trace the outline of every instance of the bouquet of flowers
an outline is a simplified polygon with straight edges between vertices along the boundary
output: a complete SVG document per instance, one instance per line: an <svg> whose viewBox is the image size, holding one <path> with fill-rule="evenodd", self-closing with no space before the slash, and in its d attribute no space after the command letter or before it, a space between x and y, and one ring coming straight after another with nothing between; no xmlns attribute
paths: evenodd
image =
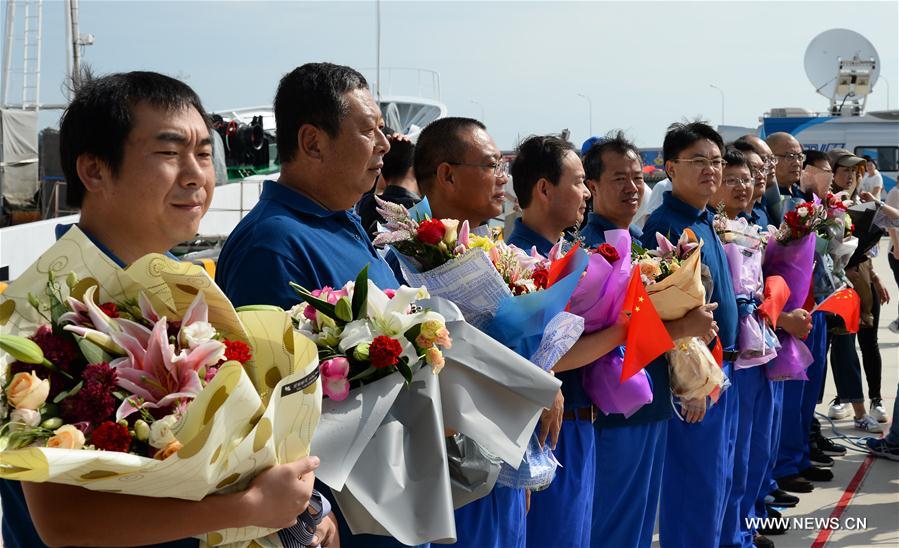
<svg viewBox="0 0 899 548"><path fill-rule="evenodd" d="M739 312L738 338L740 353L734 364L737 369L761 365L771 360L777 353L779 343L774 332L757 310L764 300L762 270L762 261L767 234L762 232L760 227L751 224L744 218L730 220L723 211L719 210L714 219L713 225L721 240L727 257L731 276L736 295Z"/></svg>
<svg viewBox="0 0 899 548"><path fill-rule="evenodd" d="M784 222L775 234L775 238L769 239L763 262L763 272L766 278L772 276L780 276L790 289L790 294L784 305L784 310L790 311L803 306L812 288L812 276L815 265L815 233L820 225L827 217L821 204L802 203L793 211L786 213ZM777 334L781 346L776 357L767 364L766 375L770 380L807 380L805 370L814 360L808 348L793 336L780 329Z"/></svg>
<svg viewBox="0 0 899 548"><path fill-rule="evenodd" d="M606 329L615 323L622 310L631 271L631 238L628 230L612 230L605 233L607 242L595 248L588 249L589 261L585 274L572 296L568 311L584 318L584 333L590 333ZM632 415L644 405L652 402L653 396L648 374L642 369L622 382L623 349L619 348L582 369L582 383L586 392L604 414L621 413L628 417Z"/></svg>
<svg viewBox="0 0 899 548"><path fill-rule="evenodd" d="M330 487L353 531L390 535L407 544L456 539L452 510L468 501L486 495L496 482L496 473L474 493L458 490L451 480L444 434L448 428L471 439L494 461L519 464L542 408L552 401L560 383L464 321L461 311L447 300L432 297L425 288L381 289L367 278L367 267L354 280L337 290L327 287L314 290L293 286L303 301L289 311L297 331L311 338L317 347L324 394L321 421L312 443L322 462L315 475ZM385 463L389 463L390 473L385 475Z"/></svg>
<svg viewBox="0 0 899 548"><path fill-rule="evenodd" d="M291 461L308 454L320 407L317 364L312 343L293 330L286 312L272 307L236 312L202 268L157 255L145 256L123 271L74 227L5 291L2 305L4 390L0 416L0 477L14 480L63 483L101 491L198 500L210 493L242 490L259 472L277 463ZM274 531L254 527L215 532L202 537L210 545L260 540Z"/></svg>
<svg viewBox="0 0 899 548"><path fill-rule="evenodd" d="M703 242L698 240L691 230L685 229L676 246L661 234L657 234L658 250L647 251L635 246L633 259L640 271L649 297L662 320L669 321L682 318L690 311L705 304L706 291L703 285L700 255ZM671 378L672 394L682 399L692 399L709 396L716 400L725 385L726 377L704 342L695 336L674 340L675 348L667 353Z"/></svg>

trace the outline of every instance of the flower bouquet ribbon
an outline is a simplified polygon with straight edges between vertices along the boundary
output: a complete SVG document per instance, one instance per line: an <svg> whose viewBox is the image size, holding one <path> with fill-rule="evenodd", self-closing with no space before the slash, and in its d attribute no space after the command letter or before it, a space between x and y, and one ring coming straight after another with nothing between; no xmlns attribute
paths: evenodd
<svg viewBox="0 0 899 548"><path fill-rule="evenodd" d="M646 291L662 320L669 321L682 318L690 311L705 304L706 292L702 282L701 265L701 251L703 241L697 241L694 233L686 228L676 247L661 234L657 234L659 245L656 255L641 255L637 265L647 282ZM674 341L675 348L667 353L672 393L682 399L692 399L709 396L715 398L725 387L726 377L705 343L696 337L685 337Z"/></svg>
<svg viewBox="0 0 899 548"><path fill-rule="evenodd" d="M785 303L783 309L789 311L804 306L811 285L814 266L815 242L815 234L809 233L800 238L784 242L772 237L766 246L763 268L765 276L780 276L790 289L790 294ZM815 360L807 347L795 337L779 329L777 335L781 346L776 357L766 365L766 376L772 380L807 380L806 369Z"/></svg>
<svg viewBox="0 0 899 548"><path fill-rule="evenodd" d="M3 371L28 370L15 375L11 384L20 387L24 378L51 400L39 402L14 390L7 391L5 404L11 408L0 441L7 448L0 453L0 477L12 480L62 483L99 491L199 500L211 493L241 490L260 472L277 463L289 462L309 454L310 442L319 418L321 395L314 344L293 330L288 314L273 307L237 312L202 268L160 255L146 255L126 269L120 268L74 226L5 291L0 308L5 348ZM252 527L214 532L200 538L209 545L279 544L274 531Z"/></svg>
<svg viewBox="0 0 899 548"><path fill-rule="evenodd" d="M560 382L467 323L458 308L447 300L429 296L424 288L402 287L395 291L382 290L362 277L340 289L302 290L306 303L290 311L300 331L314 339L318 347L326 398L322 404L322 418L311 444L322 462L315 475L331 488L352 532L389 535L406 544L456 540L453 509L492 489L497 476L488 477L485 489L474 495L452 488L444 435L447 428L463 434L506 463L519 463L542 409L553 400ZM313 315L309 303L316 299Z"/></svg>
<svg viewBox="0 0 899 548"><path fill-rule="evenodd" d="M631 238L628 230L612 230L605 233L606 243L589 256L589 263L585 274L571 298L569 311L584 318L584 333L591 333L605 329L614 324L622 310L631 273ZM642 369L622 381L624 349L620 347L582 369L582 383L585 390L597 407L605 414L619 413L629 417L644 405L651 403L653 398L651 385L647 373Z"/></svg>

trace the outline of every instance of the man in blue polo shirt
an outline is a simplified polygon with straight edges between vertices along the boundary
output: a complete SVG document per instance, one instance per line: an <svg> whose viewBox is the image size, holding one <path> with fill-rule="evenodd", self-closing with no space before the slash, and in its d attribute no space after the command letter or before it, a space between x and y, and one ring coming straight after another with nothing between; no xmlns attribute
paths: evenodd
<svg viewBox="0 0 899 548"><path fill-rule="evenodd" d="M287 282L293 281L309 289L341 286L354 279L363 267L369 265L369 279L382 288L395 288L398 284L389 267L378 254L351 208L374 183L389 145L378 106L373 99L363 76L352 68L326 63L310 63L297 68L282 78L274 102L278 150L283 168L278 181L266 181L259 202L230 235L219 258L216 279L235 306L250 304L270 304L290 309L299 299ZM394 538L374 535L353 535L335 506L341 545L371 547L400 545Z"/></svg>
<svg viewBox="0 0 899 548"><path fill-rule="evenodd" d="M215 182L208 122L199 98L186 84L165 76L148 72L131 72L82 81L60 124L61 161L67 182L67 204L82 209L78 226L96 246L122 268L148 253L164 253L179 243L194 236L211 200ZM273 467L256 478L245 492L210 496L196 502L166 498L144 497L98 492L63 484L0 481L0 501L2 505L2 544L11 548L51 545L138 545L197 546L198 540L189 537L227 528L248 526L283 527L295 522L310 500L316 457L308 457L297 462Z"/></svg>
<svg viewBox="0 0 899 548"><path fill-rule="evenodd" d="M553 367L562 383L564 406L563 420L558 440L549 440L561 465L548 489L532 494L527 523L527 545L531 547L557 546L588 546L590 541L595 456L592 420L596 413L592 403L582 387L580 369L563 369L568 361L564 358ZM556 136L532 136L520 144L511 168L516 195L522 208L522 216L517 220L506 242L528 251L535 247L538 253L547 256L566 228L579 225L583 217L589 193L584 183L583 166L572 144ZM576 346L585 343L593 350L605 346L605 352L617 345L623 337L623 327L616 330L607 330L582 337ZM599 339L606 332L615 340L610 344ZM572 368L578 368L591 362L581 359L579 363L570 364ZM571 354L580 355L582 350L573 348ZM594 360L603 354L594 354Z"/></svg>
<svg viewBox="0 0 899 548"><path fill-rule="evenodd" d="M597 415L594 427L596 450L591 546L622 546L647 547L651 545L659 496L666 445L667 423L671 414L668 367L663 356L649 364L646 369L652 383L653 401L628 418L620 414ZM606 241L606 230L628 229L634 242L640 242L641 231L631 224L638 210L643 190L643 174L639 151L620 131L593 144L582 159L588 184L593 197L593 212L589 213L582 235L587 246L598 246ZM704 336L713 328L712 313L701 307L683 319L665 324L672 337Z"/></svg>
<svg viewBox="0 0 899 548"><path fill-rule="evenodd" d="M738 411L738 394L732 386L723 393L717 403L709 408L707 398L680 402L685 421L676 416L669 423L660 508L660 540L664 546L698 548L717 547L731 482ZM738 316L736 301L725 253L712 225L713 213L706 208L721 181L723 141L716 131L704 123L696 122L688 124L672 124L662 145L665 167L672 182L672 190L665 193L662 205L654 211L644 226L643 245L648 248L657 248L656 233L661 233L674 241L689 227L704 244L701 253L702 263L710 272L714 286L709 301L718 305L714 310L717 334L724 351L724 373L733 383L732 362L735 357Z"/></svg>

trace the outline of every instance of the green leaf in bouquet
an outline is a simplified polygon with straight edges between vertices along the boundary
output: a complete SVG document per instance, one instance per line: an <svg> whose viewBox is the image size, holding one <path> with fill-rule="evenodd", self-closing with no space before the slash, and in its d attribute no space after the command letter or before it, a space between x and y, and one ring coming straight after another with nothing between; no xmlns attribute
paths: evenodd
<svg viewBox="0 0 899 548"><path fill-rule="evenodd" d="M76 337L75 338L80 350L89 364L101 363L104 362L108 363L112 361L112 356L98 345L95 343L83 337Z"/></svg>
<svg viewBox="0 0 899 548"><path fill-rule="evenodd" d="M349 300L345 297L340 297L334 307L336 316L336 319L342 320L344 322L349 322L353 321L353 310Z"/></svg>
<svg viewBox="0 0 899 548"><path fill-rule="evenodd" d="M404 333L404 337L409 341L413 343L414 347L418 348L418 346L415 342L421 331L421 324L416 324L411 327Z"/></svg>
<svg viewBox="0 0 899 548"><path fill-rule="evenodd" d="M82 389L83 385L83 381L79 381L71 390L60 392L53 400L53 404L57 404L65 399L78 393Z"/></svg>
<svg viewBox="0 0 899 548"><path fill-rule="evenodd" d="M238 312L255 311L270 311L283 312L284 310L280 307L273 305L255 304L253 305L245 305L234 309Z"/></svg>
<svg viewBox="0 0 899 548"><path fill-rule="evenodd" d="M374 374L378 372L379 370L373 366L369 366L369 367L360 373L348 379L349 382L353 382L359 380L361 380Z"/></svg>
<svg viewBox="0 0 899 548"><path fill-rule="evenodd" d="M407 385L411 384L413 377L413 370L404 356L398 361L396 365L397 369L406 381Z"/></svg>
<svg viewBox="0 0 899 548"><path fill-rule="evenodd" d="M337 321L338 319L335 308L335 306L325 301L312 296L308 290L293 282L289 282L291 286L301 299L317 311L334 320Z"/></svg>
<svg viewBox="0 0 899 548"><path fill-rule="evenodd" d="M352 318L357 319L367 315L368 272L369 265L365 265L358 275L355 281L352 303Z"/></svg>
<svg viewBox="0 0 899 548"><path fill-rule="evenodd" d="M647 250L635 241L632 241L631 247L631 251L632 255L640 256L646 254Z"/></svg>

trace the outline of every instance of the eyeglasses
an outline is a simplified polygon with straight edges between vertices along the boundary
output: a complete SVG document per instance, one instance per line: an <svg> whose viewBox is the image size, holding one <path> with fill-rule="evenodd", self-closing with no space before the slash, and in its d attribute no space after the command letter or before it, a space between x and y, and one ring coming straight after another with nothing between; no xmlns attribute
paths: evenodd
<svg viewBox="0 0 899 548"><path fill-rule="evenodd" d="M766 167L761 167L759 168L750 168L750 174L753 179L766 179L769 171Z"/></svg>
<svg viewBox="0 0 899 548"><path fill-rule="evenodd" d="M460 162L447 162L448 164L453 165L484 168L485 169L492 169L494 177L510 176L510 166L508 160L502 159L496 162L485 164L476 164Z"/></svg>
<svg viewBox="0 0 899 548"><path fill-rule="evenodd" d="M695 169L706 169L711 167L712 169L720 171L726 165L726 161L721 158L707 159L709 158L696 157L698 158L680 159L673 159L672 162L679 162L690 163Z"/></svg>
<svg viewBox="0 0 899 548"><path fill-rule="evenodd" d="M763 157L763 159L765 163L765 167L770 170L771 169L778 163L778 159L777 156L772 155L768 155L768 156Z"/></svg>
<svg viewBox="0 0 899 548"><path fill-rule="evenodd" d="M787 161L793 161L801 163L805 161L806 155L803 153L789 153L781 155L776 155L776 157L781 158Z"/></svg>
<svg viewBox="0 0 899 548"><path fill-rule="evenodd" d="M748 178L729 178L731 177L723 179L723 184L730 187L741 186L752 186L752 179Z"/></svg>

